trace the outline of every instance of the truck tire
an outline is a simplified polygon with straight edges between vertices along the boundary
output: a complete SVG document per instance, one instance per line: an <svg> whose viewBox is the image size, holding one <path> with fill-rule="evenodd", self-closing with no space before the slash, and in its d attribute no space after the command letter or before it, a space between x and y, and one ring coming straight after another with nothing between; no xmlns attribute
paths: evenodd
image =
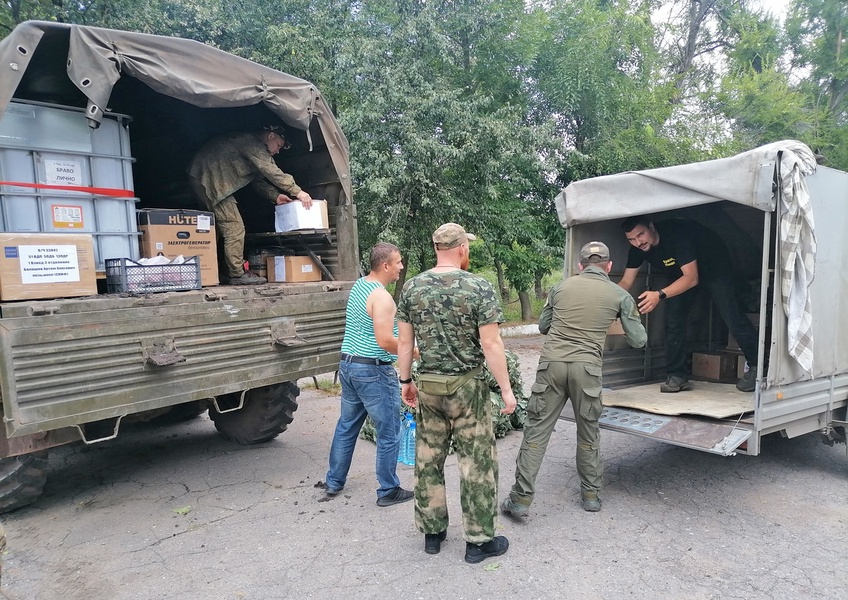
<svg viewBox="0 0 848 600"><path fill-rule="evenodd" d="M244 445L257 444L270 441L286 430L288 425L293 421L293 414L298 408L296 399L300 391L297 385L291 382L284 383L249 390L245 395L245 402L242 409L234 412L220 413L214 407L210 408L209 413L219 433L226 439ZM239 392L218 397L218 404L223 408L233 407L238 405Z"/></svg>
<svg viewBox="0 0 848 600"><path fill-rule="evenodd" d="M10 457L0 459L0 513L8 512L32 503L41 496L47 479L48 451L42 450L27 455Z"/></svg>

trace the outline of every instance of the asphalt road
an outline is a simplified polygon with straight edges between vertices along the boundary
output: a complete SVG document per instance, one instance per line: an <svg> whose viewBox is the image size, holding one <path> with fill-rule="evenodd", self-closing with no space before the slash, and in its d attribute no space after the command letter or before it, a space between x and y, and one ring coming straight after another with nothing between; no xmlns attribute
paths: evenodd
<svg viewBox="0 0 848 600"><path fill-rule="evenodd" d="M323 477L339 399L310 389L311 381L301 380L304 389L294 423L275 442L242 448L220 439L207 417L173 426L136 426L114 441L90 447L70 446L52 450L47 491L36 504L4 516L8 539L2 582L5 596L17 600L187 600L366 599L623 598L726 599L847 598L848 592L848 457L845 446L826 447L814 436L766 439L762 456L721 458L604 430L601 451L606 464L603 511L593 514L581 511L574 459L574 424L560 422L538 480L538 498L524 523L501 518L498 531L511 540L508 554L474 566L464 563L456 462L448 461L449 502L453 520L439 556L423 553L423 536L414 528L411 503L382 509L375 505L374 445L360 440L345 492L327 503L315 485ZM510 485L520 432L499 440L501 498ZM528 338L506 341L520 352L526 374L535 368L536 342ZM412 487L412 467L398 465L403 486Z"/></svg>

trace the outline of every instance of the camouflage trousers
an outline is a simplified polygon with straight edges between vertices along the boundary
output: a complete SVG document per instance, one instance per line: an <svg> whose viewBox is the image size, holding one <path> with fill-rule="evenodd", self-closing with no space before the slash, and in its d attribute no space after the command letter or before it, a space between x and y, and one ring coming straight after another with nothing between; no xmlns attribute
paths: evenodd
<svg viewBox="0 0 848 600"><path fill-rule="evenodd" d="M189 182L194 193L206 208L214 213L217 232L223 243L223 258L230 278L238 278L244 274L244 252L245 230L243 220L239 211L237 201L233 196L229 196L217 203L213 203L207 196L205 190L198 180L190 177Z"/></svg>
<svg viewBox="0 0 848 600"><path fill-rule="evenodd" d="M571 399L576 421L577 437L576 463L583 498L597 498L602 484L603 464L600 457L600 436L598 420L603 410L601 398L602 383L600 366L584 363L540 362L527 407L527 417L523 439L516 462L515 482L511 489L510 497L514 502L529 506L532 502L535 491L535 483L552 433L567 400Z"/></svg>
<svg viewBox="0 0 848 600"><path fill-rule="evenodd" d="M418 396L415 477L415 520L417 528L426 535L445 531L449 523L444 474L444 467L452 438L457 456L460 478L460 493L465 540L478 545L494 538L497 500L498 461L492 417L492 404L487 382L473 378L451 396L434 396L419 392Z"/></svg>

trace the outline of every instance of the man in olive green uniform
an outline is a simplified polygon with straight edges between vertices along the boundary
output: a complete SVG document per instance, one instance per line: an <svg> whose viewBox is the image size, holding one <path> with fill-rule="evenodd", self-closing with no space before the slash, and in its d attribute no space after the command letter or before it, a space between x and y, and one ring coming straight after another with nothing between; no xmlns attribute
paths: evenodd
<svg viewBox="0 0 848 600"><path fill-rule="evenodd" d="M444 465L453 438L459 465L461 502L466 545L465 561L473 563L507 552L508 540L503 536L495 536L498 466L489 389L482 372L484 360L501 389L505 405L501 412L511 414L517 404L510 383L503 345L499 329L503 314L492 285L483 278L467 272L469 264L469 240L476 239L457 224L447 223L438 228L432 236L437 258L437 266L410 279L404 287L398 305L398 366L404 403L416 408L415 519L418 529L425 534L425 553L438 554L449 523L445 488ZM418 384L412 381L411 372L413 350L416 339L420 353Z"/></svg>
<svg viewBox="0 0 848 600"><path fill-rule="evenodd" d="M285 204L293 201L293 197L307 208L311 208L312 198L296 184L292 176L285 173L279 168L273 158L282 149L288 147L283 128L278 126L270 126L261 131L229 134L214 139L203 146L193 159L188 169L190 185L194 193L215 216L217 229L223 240L225 265L228 271L229 283L233 285L265 283L266 279L244 271L244 242L245 230L234 193L248 185L261 197L275 204Z"/></svg>
<svg viewBox="0 0 848 600"><path fill-rule="evenodd" d="M580 274L566 279L552 290L540 318L539 329L546 336L527 409L527 420L516 464L515 484L502 504L503 511L513 516L525 516L533 499L535 483L550 437L567 400L571 399L576 421L577 433L576 463L581 485L582 506L586 511L597 512L602 506L598 495L601 488L603 467L600 457L599 418L602 412L602 354L608 327L619 317L629 345L636 348L646 345L647 336L633 298L610 280L608 274L612 267L608 246L600 242L589 242L580 251Z"/></svg>

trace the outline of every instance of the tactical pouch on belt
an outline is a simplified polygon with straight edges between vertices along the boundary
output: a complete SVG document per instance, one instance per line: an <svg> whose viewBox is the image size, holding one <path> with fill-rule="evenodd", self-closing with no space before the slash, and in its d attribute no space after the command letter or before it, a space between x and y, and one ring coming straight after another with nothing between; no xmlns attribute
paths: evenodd
<svg viewBox="0 0 848 600"><path fill-rule="evenodd" d="M481 365L462 375L446 375L430 373L419 373L417 386L421 392L429 395L444 396L448 396L455 393L467 382L482 372L483 365Z"/></svg>

